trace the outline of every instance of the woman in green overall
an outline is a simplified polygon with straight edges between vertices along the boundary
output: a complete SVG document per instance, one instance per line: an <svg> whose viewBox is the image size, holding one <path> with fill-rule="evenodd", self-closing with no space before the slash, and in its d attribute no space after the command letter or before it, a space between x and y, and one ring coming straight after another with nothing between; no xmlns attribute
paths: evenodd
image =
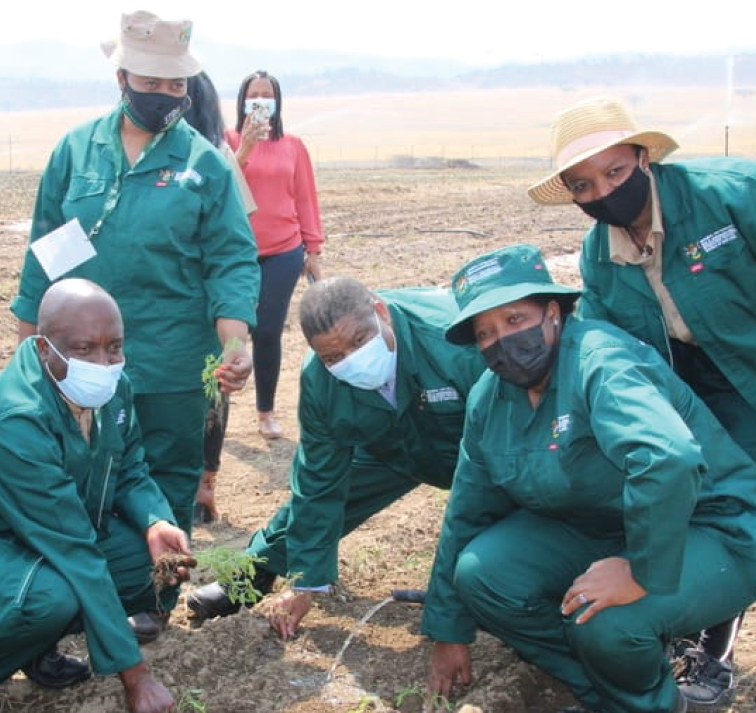
<svg viewBox="0 0 756 713"><path fill-rule="evenodd" d="M446 334L454 344L477 343L489 367L469 395L463 440L426 600L422 629L435 641L428 690L448 696L455 679L467 683L472 675L468 647L481 627L516 649L518 654L568 685L582 705L568 710L602 713L682 713L688 707L672 673L666 650L671 639L726 619L756 600L756 466L655 350L606 322L574 319L571 313L579 291L553 284L539 251L531 246L513 246L477 258L455 275L452 285L461 313Z"/></svg>
<svg viewBox="0 0 756 713"><path fill-rule="evenodd" d="M528 190L535 202L550 205L573 203L595 221L585 235L580 265L584 288L579 307L579 316L609 321L655 347L716 416L735 441L756 461L756 293L756 162L731 156L673 162L661 161L678 147L673 138L660 131L639 129L622 103L612 97L595 97L577 103L558 114L552 127L555 170ZM689 700L708 710L731 697L733 648L742 617L740 613L693 636L697 644L685 650L686 667L680 677L681 689Z"/></svg>

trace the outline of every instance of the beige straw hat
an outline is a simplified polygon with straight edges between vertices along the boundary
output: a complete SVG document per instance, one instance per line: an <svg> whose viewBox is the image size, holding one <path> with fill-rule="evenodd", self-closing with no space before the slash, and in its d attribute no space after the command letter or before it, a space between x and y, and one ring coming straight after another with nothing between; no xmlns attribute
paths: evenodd
<svg viewBox="0 0 756 713"><path fill-rule="evenodd" d="M189 51L193 23L189 20L165 21L152 13L145 11L139 11L122 15L120 36L116 39L101 42L101 48L108 59L117 66L138 75L159 78L182 78L197 75L201 70L201 64Z"/></svg>
<svg viewBox="0 0 756 713"><path fill-rule="evenodd" d="M561 173L590 157L612 146L623 144L639 145L648 149L650 162L659 162L679 146L669 135L659 131L639 131L625 106L615 99L608 97L595 97L580 102L558 114L552 127L552 156L557 168L548 177L528 188L528 195L537 203L548 205L570 203L573 199L561 179Z"/></svg>

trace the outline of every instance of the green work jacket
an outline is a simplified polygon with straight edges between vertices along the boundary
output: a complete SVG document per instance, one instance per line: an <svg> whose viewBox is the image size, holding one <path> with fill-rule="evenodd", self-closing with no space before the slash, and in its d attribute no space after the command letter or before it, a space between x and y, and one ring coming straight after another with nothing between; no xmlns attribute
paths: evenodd
<svg viewBox="0 0 756 713"><path fill-rule="evenodd" d="M756 162L731 158L697 160L676 164L652 164L663 215L662 275L664 283L696 342L713 361L747 403L756 409L756 230ZM607 224L597 224L585 235L580 264L585 289L578 306L582 317L606 319L652 345L670 360L668 338L660 305L640 265L616 265L609 257Z"/></svg>
<svg viewBox="0 0 756 713"><path fill-rule="evenodd" d="M456 462L468 392L485 367L477 347L456 347L445 340L445 330L458 312L450 292L433 288L407 288L378 292L389 308L397 348L396 409L377 392L356 388L334 378L312 351L306 356L300 379L299 422L300 439L290 472L291 504L287 534L288 572L301 574L300 586L317 586L337 579L338 542L342 536L345 510L350 488L350 469L357 450L409 481L449 489Z"/></svg>
<svg viewBox="0 0 756 713"><path fill-rule="evenodd" d="M0 374L0 559L4 563L3 587L18 587L19 598L42 562L56 570L69 584L78 601L94 670L102 674L116 673L141 661L140 651L97 541L108 537L109 520L117 515L142 532L160 519L176 524L169 505L148 473L127 377L121 377L115 398L94 412L89 444L82 435L78 423L42 367L33 337L23 341L9 365ZM18 542L25 548L26 556L8 561L8 552L18 552Z"/></svg>
<svg viewBox="0 0 756 713"><path fill-rule="evenodd" d="M31 240L35 240L76 217L88 235L104 216L99 232L90 239L98 255L63 275L90 279L106 289L117 300L124 319L126 368L136 393L165 393L200 389L205 356L220 350L214 324L218 318L237 319L254 327L260 280L256 244L232 173L223 155L183 120L161 137L130 170L124 158L119 130L122 112L117 111L71 131L58 143L41 178L33 218ZM22 321L36 323L39 302L50 282L30 249L21 272L19 291L12 304L12 312Z"/></svg>
<svg viewBox="0 0 756 713"><path fill-rule="evenodd" d="M662 594L676 591L688 528L693 524L706 528L744 556L756 558L756 466L730 438L713 415L652 348L606 322L567 318L551 379L536 408L532 407L525 390L505 382L488 370L470 395L460 457L444 520L424 610L423 631L435 640L462 643L473 641L477 625L456 594L452 582L458 555L476 535L519 508L566 523L593 538L616 540L618 553L628 558L635 580L650 593Z"/></svg>

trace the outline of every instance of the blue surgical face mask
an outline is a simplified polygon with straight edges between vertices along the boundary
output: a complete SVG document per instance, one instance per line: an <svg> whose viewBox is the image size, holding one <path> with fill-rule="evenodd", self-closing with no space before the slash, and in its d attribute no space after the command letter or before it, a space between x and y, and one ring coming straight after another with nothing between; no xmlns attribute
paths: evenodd
<svg viewBox="0 0 756 713"><path fill-rule="evenodd" d="M269 97L255 97L245 99L245 114L251 114L255 109L255 105L260 106L264 106L267 110L268 117L273 118L277 109L276 99Z"/></svg>
<svg viewBox="0 0 756 713"><path fill-rule="evenodd" d="M104 365L77 359L73 357L66 359L47 337L43 337L50 347L67 365L67 373L65 378L61 380L56 380L47 366L48 371L63 395L72 403L83 408L98 408L104 405L114 396L125 362L123 361L114 364Z"/></svg>
<svg viewBox="0 0 756 713"><path fill-rule="evenodd" d="M378 331L376 335L359 348L337 363L326 367L334 377L355 387L366 390L376 390L391 380L395 376L397 360L397 350L391 351L382 335L380 323L377 313L375 315Z"/></svg>

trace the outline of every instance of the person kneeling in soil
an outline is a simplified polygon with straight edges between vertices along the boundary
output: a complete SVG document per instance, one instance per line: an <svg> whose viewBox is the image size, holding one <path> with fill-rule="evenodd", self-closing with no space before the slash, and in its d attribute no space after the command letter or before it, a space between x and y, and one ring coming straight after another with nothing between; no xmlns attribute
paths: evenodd
<svg viewBox="0 0 756 713"><path fill-rule="evenodd" d="M471 661L468 647L480 627L502 640L524 658L568 685L582 704L562 710L608 713L683 713L688 705L676 682L666 654L670 640L726 619L747 608L756 596L756 467L703 403L653 348L607 322L570 317L580 291L553 284L539 250L530 246L512 246L478 257L456 274L451 284L461 312L446 334L452 344L477 344L490 367L470 394L459 461L444 518L422 618L422 631L435 641L428 684L429 694L448 696L455 682L470 683Z"/></svg>
<svg viewBox="0 0 756 713"><path fill-rule="evenodd" d="M313 593L329 590L338 577L338 549L341 538L423 482L448 490L456 462L468 392L486 366L477 348L460 349L447 343L443 334L458 312L450 291L434 288L407 288L374 292L350 277L334 277L314 283L303 293L300 305L300 325L311 349L301 371L298 413L300 439L290 472L291 498L264 527L252 536L246 553L265 560L252 583L260 593L269 593L276 575L294 578L294 586L277 595L270 603L270 624L284 638L290 638L311 606ZM190 592L186 602L197 618L229 615L240 608L217 581Z"/></svg>
<svg viewBox="0 0 756 713"><path fill-rule="evenodd" d="M117 304L106 291L85 279L66 279L53 284L40 301L38 334L24 340L0 376L0 559L3 563L3 586L0 590L0 682L21 669L35 684L60 689L88 679L92 672L85 661L58 652L59 639L84 630L93 669L100 674L119 673L132 712L158 713L175 709L172 695L149 673L127 615L159 609L152 579L153 560L173 554L183 563L170 583L170 599L193 563L185 532L178 528L166 498L148 474L128 380L123 374L123 324Z"/></svg>

